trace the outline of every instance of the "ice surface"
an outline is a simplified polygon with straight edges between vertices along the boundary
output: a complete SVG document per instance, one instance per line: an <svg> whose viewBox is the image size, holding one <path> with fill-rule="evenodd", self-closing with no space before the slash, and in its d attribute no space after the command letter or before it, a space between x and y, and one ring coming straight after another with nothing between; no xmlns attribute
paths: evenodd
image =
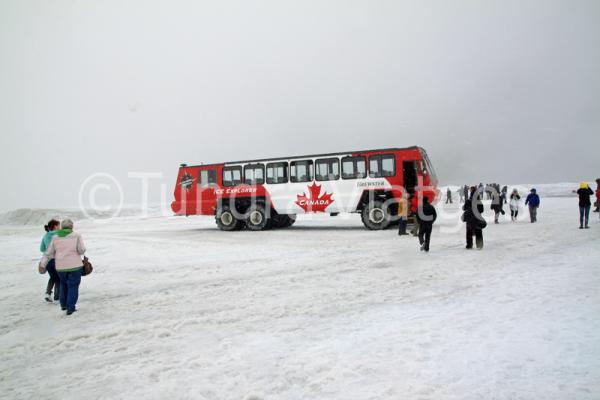
<svg viewBox="0 0 600 400"><path fill-rule="evenodd" d="M516 224L505 218L485 229L485 247L483 251L464 250L464 227L456 228L460 205L438 206L441 219L434 229L430 254L420 253L415 237L398 237L394 231L365 231L357 215L349 219L320 216L309 222L302 219L290 229L259 232L220 232L209 217L120 218L102 226L89 221L75 221L85 240L96 271L83 279L77 313L68 317L42 299L47 277L36 273L41 226L0 225L0 300L3 318L0 324L0 394L8 399L410 399L598 399L600 395L600 222L594 213L590 230L579 230L576 198L543 198L537 224L527 223L525 214Z"/></svg>

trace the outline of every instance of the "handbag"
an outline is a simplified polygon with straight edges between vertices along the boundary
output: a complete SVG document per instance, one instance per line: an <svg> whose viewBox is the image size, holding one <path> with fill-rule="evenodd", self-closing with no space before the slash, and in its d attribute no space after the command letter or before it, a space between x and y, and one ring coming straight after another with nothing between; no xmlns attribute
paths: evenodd
<svg viewBox="0 0 600 400"><path fill-rule="evenodd" d="M92 273L93 271L93 267L91 263L88 258L89 257L84 256L82 261L83 265L83 267L82 276L86 276Z"/></svg>
<svg viewBox="0 0 600 400"><path fill-rule="evenodd" d="M477 218L477 222L476 224L477 228L481 229L485 229L487 226L487 222L482 218Z"/></svg>

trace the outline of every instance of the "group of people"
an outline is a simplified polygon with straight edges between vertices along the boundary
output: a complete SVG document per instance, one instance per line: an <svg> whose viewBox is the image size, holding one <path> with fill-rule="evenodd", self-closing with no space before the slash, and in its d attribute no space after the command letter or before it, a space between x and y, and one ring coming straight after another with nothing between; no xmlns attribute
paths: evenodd
<svg viewBox="0 0 600 400"><path fill-rule="evenodd" d="M494 222L498 225L500 216L505 214L503 207L508 201L512 222L517 221L520 207L521 196L517 189L513 189L507 201L508 187L499 185L495 183L484 185L480 182L479 186L463 186L458 190L460 201L464 203L462 209L463 213L460 219L466 224L466 249L473 249L473 238L475 238L475 246L478 250L483 248L483 229L488 225L482 215L484 211L483 200L484 196L492 202L490 207L494 212ZM431 234L437 215L436 210L427 197L423 195L422 202L413 194L411 204L411 210L415 215L415 223L413 227L412 234L419 237L420 249L425 252L429 252ZM592 203L590 198L594 193L596 198L594 212L600 212L600 179L596 179L597 187L595 194L587 183L581 181L579 189L572 191L579 196L580 229L589 229L589 216ZM536 223L538 211L541 201L536 189L532 188L525 199L525 205L528 209L531 223ZM402 200L399 207L399 235L407 235L406 228L408 211L407 202ZM452 193L449 187L446 192L446 203L452 203Z"/></svg>
<svg viewBox="0 0 600 400"><path fill-rule="evenodd" d="M43 255L38 267L40 273L48 272L49 276L44 299L50 303L58 301L63 311L68 315L75 313L83 269L82 257L86 250L82 237L73 230L73 223L69 218L60 222L52 218L44 228L46 232L41 241L40 250ZM507 202L506 197L507 187L500 188L498 184L488 184L485 188L480 183L479 186L463 187L459 190L463 204L461 220L466 224L466 249L473 249L473 237L477 249L483 249L483 229L488 225L482 215L484 211L483 196L487 193L486 188L491 188L489 198L492 202L491 207L495 214L494 223L499 223L499 215L504 215L503 205ZM418 236L421 251L428 252L430 248L430 242L433 225L437 218L437 212L427 196L420 197L413 195L411 199L411 211L417 217L411 234ZM596 179L597 189L594 193L587 182L581 182L579 189L572 191L579 196L580 229L588 229L590 211L592 204L590 197L594 194L596 198L594 212L600 212L600 179ZM528 207L531 224L537 222L537 211L540 206L540 198L535 188L532 188L524 201ZM399 228L398 235L409 235L406 231L409 207L407 199L403 197L398 204ZM517 221L521 197L515 187L508 200L512 221ZM450 189L447 189L447 197L452 202Z"/></svg>
<svg viewBox="0 0 600 400"><path fill-rule="evenodd" d="M45 300L50 303L58 301L62 310L66 312L66 316L75 313L79 292L79 287L83 270L83 264L82 257L86 250L82 237L78 233L73 231L73 223L70 219L66 219L61 222L51 219L45 227L46 233L43 237L40 246L40 250L43 255L38 267L41 274L48 272L49 278L46 289Z"/></svg>
<svg viewBox="0 0 600 400"><path fill-rule="evenodd" d="M479 183L479 184L476 188L482 197L488 200L492 200L497 196L503 205L507 203L507 194L508 188L506 185L501 188L499 184L495 183L489 183L484 186L483 183ZM459 196L460 203L463 203L469 199L471 191L471 188L467 185L463 185L456 191ZM446 195L446 204L452 203L452 192L450 188L447 188Z"/></svg>

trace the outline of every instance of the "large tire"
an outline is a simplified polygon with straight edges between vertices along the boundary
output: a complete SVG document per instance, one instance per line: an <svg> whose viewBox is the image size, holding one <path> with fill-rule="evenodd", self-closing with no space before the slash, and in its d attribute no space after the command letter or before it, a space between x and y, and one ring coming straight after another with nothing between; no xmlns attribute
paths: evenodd
<svg viewBox="0 0 600 400"><path fill-rule="evenodd" d="M279 215L275 215L272 219L274 228L286 228L290 226L294 223L295 219L295 215L289 216L291 215L283 214L277 214Z"/></svg>
<svg viewBox="0 0 600 400"><path fill-rule="evenodd" d="M217 225L221 231L233 231L241 229L243 226L243 221L236 219L234 213L229 206L222 206L218 211L215 217Z"/></svg>
<svg viewBox="0 0 600 400"><path fill-rule="evenodd" d="M246 214L246 226L248 230L257 231L267 229L271 227L271 223L266 207L262 204L252 204L248 209L245 214Z"/></svg>
<svg viewBox="0 0 600 400"><path fill-rule="evenodd" d="M370 230L379 230L386 229L390 225L392 218L389 206L385 205L385 203L378 200L372 201L363 208L361 216L362 216L362 221L366 228Z"/></svg>

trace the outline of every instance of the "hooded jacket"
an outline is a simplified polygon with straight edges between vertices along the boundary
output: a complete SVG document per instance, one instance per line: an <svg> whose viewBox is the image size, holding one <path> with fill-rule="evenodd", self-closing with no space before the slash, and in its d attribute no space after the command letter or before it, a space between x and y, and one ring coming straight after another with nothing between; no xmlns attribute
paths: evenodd
<svg viewBox="0 0 600 400"><path fill-rule="evenodd" d="M485 228L487 224L484 219L482 215L483 211L483 205L479 202L475 205L476 210L475 210L472 202L473 198L466 200L462 208L464 212L462 216L462 219L466 224L469 229L474 229L478 228L481 229Z"/></svg>
<svg viewBox="0 0 600 400"><path fill-rule="evenodd" d="M586 188L580 188L576 191L579 197L579 206L582 207L587 207L591 206L590 196L595 194L594 193L589 187L589 186L584 187Z"/></svg>
<svg viewBox="0 0 600 400"><path fill-rule="evenodd" d="M419 207L419 211L417 214L417 218L419 225L426 226L431 226L436 221L437 215L435 208L427 201L423 201L423 204Z"/></svg>
<svg viewBox="0 0 600 400"><path fill-rule="evenodd" d="M536 192L536 189L532 189L530 194L526 197L525 205L529 205L529 207L535 208L539 207L540 203L540 199Z"/></svg>

